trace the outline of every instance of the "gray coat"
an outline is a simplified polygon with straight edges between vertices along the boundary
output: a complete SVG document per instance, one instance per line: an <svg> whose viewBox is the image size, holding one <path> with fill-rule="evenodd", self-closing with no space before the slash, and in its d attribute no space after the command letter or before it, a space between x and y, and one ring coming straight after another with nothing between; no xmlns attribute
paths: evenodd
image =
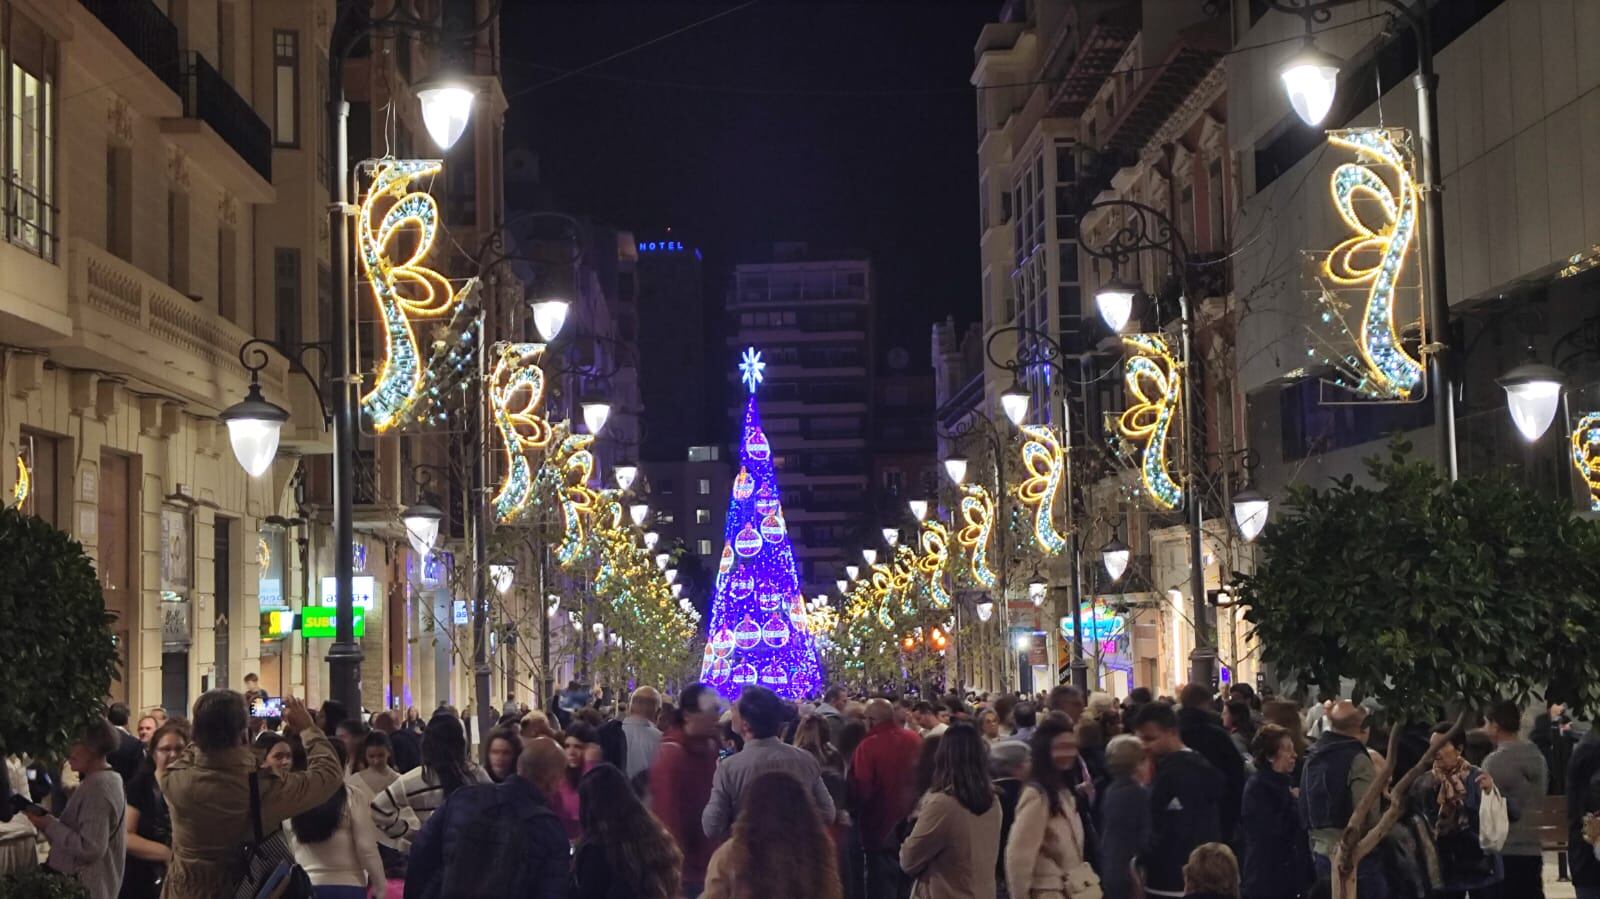
<svg viewBox="0 0 1600 899"><path fill-rule="evenodd" d="M1506 798L1511 819L1508 836L1501 854L1512 856L1541 856L1542 852L1538 829L1539 812L1546 792L1548 776L1547 764L1541 751L1533 744L1519 739L1500 744L1485 760L1483 767L1489 773L1497 788Z"/></svg>

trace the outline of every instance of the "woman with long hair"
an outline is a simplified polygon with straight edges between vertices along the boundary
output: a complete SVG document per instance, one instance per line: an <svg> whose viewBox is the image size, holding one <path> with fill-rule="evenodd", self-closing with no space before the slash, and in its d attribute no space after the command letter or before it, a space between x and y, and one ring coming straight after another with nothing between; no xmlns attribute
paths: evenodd
<svg viewBox="0 0 1600 899"><path fill-rule="evenodd" d="M186 724L175 720L153 729L147 743L146 758L139 772L126 787L127 806L124 824L127 848L124 877L119 895L122 899L154 899L159 896L166 865L171 857L171 817L159 785L159 777L189 744L190 730Z"/></svg>
<svg viewBox="0 0 1600 899"><path fill-rule="evenodd" d="M435 714L424 729L421 741L422 765L401 775L372 800L371 809L373 822L380 831L406 849L415 833L452 793L469 783L491 783L488 774L481 768L468 762L465 732L461 721L450 713ZM408 808L413 812L416 828L401 811Z"/></svg>
<svg viewBox="0 0 1600 899"><path fill-rule="evenodd" d="M496 783L502 783L515 772L518 758L522 749L522 744L516 730L507 726L499 726L490 731L484 745L484 754L485 768L491 780Z"/></svg>
<svg viewBox="0 0 1600 899"><path fill-rule="evenodd" d="M714 852L707 870L707 882L701 899L841 899L842 892L834 848L806 787L787 773L772 771L755 778L744 791L731 838Z"/></svg>
<svg viewBox="0 0 1600 899"><path fill-rule="evenodd" d="M624 774L613 765L601 763L582 776L579 789L584 837L576 847L573 865L573 899L608 899L625 896L634 899L678 899L683 855L661 822L640 802Z"/></svg>
<svg viewBox="0 0 1600 899"><path fill-rule="evenodd" d="M1005 853L1005 868L1009 896L1026 897L1041 892L1086 892L1091 888L1099 889L1098 877L1089 863L1095 847L1092 824L1087 813L1092 804L1092 787L1083 776L1076 730L1061 716L1051 716L1038 726L1029 741L1032 758L1029 781L1020 798Z"/></svg>
<svg viewBox="0 0 1600 899"><path fill-rule="evenodd" d="M576 718L564 733L563 745L568 760L564 774L558 781L554 795L550 797L552 808L561 820L570 840L576 842L582 837L581 797L578 789L584 774L593 766L600 763L602 753L595 728Z"/></svg>
<svg viewBox="0 0 1600 899"><path fill-rule="evenodd" d="M386 890L385 871L378 850L378 836L368 810L351 801L352 791L342 783L329 798L319 805L292 818L290 826L295 862L307 873L317 899L367 899L369 889L381 897Z"/></svg>
<svg viewBox="0 0 1600 899"><path fill-rule="evenodd" d="M967 897L990 899L995 896L995 873L1003 814L988 772L986 743L977 729L967 724L952 724L940 739L933 765L930 789L924 798L914 827L900 849L900 866L916 881L912 891L921 899L961 899Z"/></svg>

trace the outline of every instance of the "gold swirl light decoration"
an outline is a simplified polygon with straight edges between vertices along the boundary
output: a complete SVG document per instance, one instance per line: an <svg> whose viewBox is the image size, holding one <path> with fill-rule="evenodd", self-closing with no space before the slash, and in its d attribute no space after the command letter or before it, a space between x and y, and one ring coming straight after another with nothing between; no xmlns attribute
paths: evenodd
<svg viewBox="0 0 1600 899"><path fill-rule="evenodd" d="M1124 335L1123 341L1132 353L1125 362L1125 385L1131 401L1117 420L1118 433L1139 450L1141 479L1146 492L1158 507L1165 510L1176 509L1183 501L1184 495L1167 448L1168 440L1174 421L1181 423L1182 369L1170 352L1164 338L1156 334Z"/></svg>
<svg viewBox="0 0 1600 899"><path fill-rule="evenodd" d="M385 351L371 390L360 398L361 405L379 434L406 424L425 387L423 349L415 331L415 320L442 318L456 309L460 298L447 277L425 264L441 228L436 200L425 191L412 191L413 182L438 174L444 168L441 160L388 160L380 162L357 217L358 255L364 277L372 289L382 326ZM408 255L399 259L390 258L396 235L413 232L417 235Z"/></svg>
<svg viewBox="0 0 1600 899"><path fill-rule="evenodd" d="M556 550L557 559L562 568L569 567L581 557L585 544L585 520L594 510L597 498L595 491L588 486L593 474L594 460L589 448L594 439L593 435L576 434L565 437L552 464L560 474L562 485L559 502L564 525L562 538Z"/></svg>
<svg viewBox="0 0 1600 899"><path fill-rule="evenodd" d="M1044 553L1057 556L1065 549L1066 539L1056 528L1054 522L1056 506L1061 493L1065 462L1065 453L1052 428L1035 425L1025 425L1020 429L1024 439L1021 451L1022 461L1028 476L1017 488L1018 499L1025 506L1033 510L1033 534L1035 542Z"/></svg>
<svg viewBox="0 0 1600 899"><path fill-rule="evenodd" d="M961 488L963 494L959 507L964 526L956 533L957 544L967 551L970 571L975 581L985 588L993 588L997 582L996 576L989 564L988 549L994 528L995 504L994 498L986 488L978 484L963 484Z"/></svg>
<svg viewBox="0 0 1600 899"><path fill-rule="evenodd" d="M949 531L940 521L927 520L920 524L918 539L920 553L916 561L917 567L925 579L930 598L935 608L944 609L951 605L951 595L945 584L945 575L949 561Z"/></svg>
<svg viewBox="0 0 1600 899"><path fill-rule="evenodd" d="M1592 511L1600 512L1600 412L1591 412L1580 418L1570 435L1572 462L1576 470L1587 486Z"/></svg>
<svg viewBox="0 0 1600 899"><path fill-rule="evenodd" d="M552 427L542 414L542 404L545 390L544 375L537 358L544 345L536 343L509 343L500 346L487 384L493 425L500 435L506 467L500 486L492 499L498 524L507 524L520 518L530 510L535 496L535 470L530 454L547 446L552 439Z"/></svg>

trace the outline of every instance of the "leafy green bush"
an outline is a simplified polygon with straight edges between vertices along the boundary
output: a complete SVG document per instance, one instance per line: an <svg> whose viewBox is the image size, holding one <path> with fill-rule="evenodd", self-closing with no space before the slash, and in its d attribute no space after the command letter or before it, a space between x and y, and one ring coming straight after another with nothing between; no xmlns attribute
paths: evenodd
<svg viewBox="0 0 1600 899"><path fill-rule="evenodd" d="M88 890L76 880L36 869L0 877L0 899L89 899Z"/></svg>
<svg viewBox="0 0 1600 899"><path fill-rule="evenodd" d="M78 542L41 520L8 508L0 509L0 658L4 672L4 701L0 703L0 755L60 756L89 720L100 713L117 668L116 648L95 567Z"/></svg>

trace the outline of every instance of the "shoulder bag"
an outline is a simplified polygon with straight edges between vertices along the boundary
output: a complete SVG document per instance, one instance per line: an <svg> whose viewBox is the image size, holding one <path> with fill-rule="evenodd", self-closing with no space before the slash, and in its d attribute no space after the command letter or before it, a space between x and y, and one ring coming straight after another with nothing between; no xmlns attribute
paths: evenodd
<svg viewBox="0 0 1600 899"><path fill-rule="evenodd" d="M313 892L308 875L294 861L292 850L281 825L269 836L264 837L262 821L258 772L252 771L249 776L249 811L254 839L245 847L243 863L244 875L234 893L234 899L311 899Z"/></svg>

